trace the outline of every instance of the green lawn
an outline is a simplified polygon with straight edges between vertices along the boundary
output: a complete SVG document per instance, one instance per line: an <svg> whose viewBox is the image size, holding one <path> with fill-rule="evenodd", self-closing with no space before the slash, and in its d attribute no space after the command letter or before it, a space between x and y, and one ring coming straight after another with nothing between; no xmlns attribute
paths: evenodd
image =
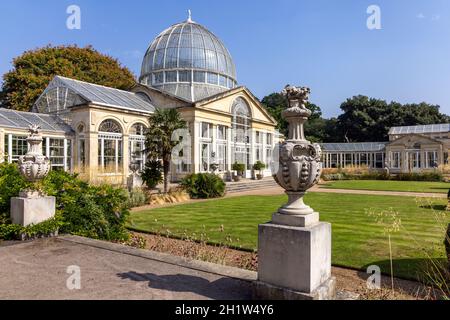
<svg viewBox="0 0 450 320"><path fill-rule="evenodd" d="M430 182L408 181L373 180L341 180L339 181L334 181L325 185L321 185L322 188L342 189L363 190L388 191L414 192L435 193L447 193L450 188L450 183L442 182Z"/></svg>
<svg viewBox="0 0 450 320"><path fill-rule="evenodd" d="M389 256L387 236L383 230L383 226L376 223L375 218L368 215L365 209L388 210L392 208L398 212L402 222L402 227L400 231L392 235L395 275L410 278L415 277L427 255L422 249L433 250L432 256L436 258L444 258L443 248L444 230L438 222L438 216L444 216L444 221L450 221L449 217L444 210L445 206L445 199L416 200L412 197L376 196L344 194L312 193L306 196L306 202L321 213L321 220L333 223L333 264L361 269L373 264L379 265L383 272L389 273ZM246 196L180 205L140 212L132 214L131 229L164 234L168 232L172 235L184 237L193 235L198 238L205 236L212 242L229 244L247 249L257 249L257 226L270 220L273 212L288 199L284 196Z"/></svg>

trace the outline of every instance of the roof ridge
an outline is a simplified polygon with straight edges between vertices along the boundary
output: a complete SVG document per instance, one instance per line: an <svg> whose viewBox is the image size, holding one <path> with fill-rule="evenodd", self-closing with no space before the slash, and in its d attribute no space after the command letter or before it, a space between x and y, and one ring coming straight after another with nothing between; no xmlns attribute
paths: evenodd
<svg viewBox="0 0 450 320"><path fill-rule="evenodd" d="M60 79L72 81L78 82L90 85L104 88L117 91L131 94L135 95L135 93L130 91L124 90L106 86L105 85L101 85L80 80L66 77L57 75L56 77L60 78Z"/></svg>

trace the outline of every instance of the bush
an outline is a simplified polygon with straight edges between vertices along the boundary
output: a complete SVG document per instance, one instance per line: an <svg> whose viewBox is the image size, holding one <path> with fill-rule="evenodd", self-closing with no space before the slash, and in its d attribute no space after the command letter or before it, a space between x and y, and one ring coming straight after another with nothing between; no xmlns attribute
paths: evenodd
<svg viewBox="0 0 450 320"><path fill-rule="evenodd" d="M146 163L145 167L141 175L142 180L146 184L149 189L153 189L159 184L163 182L163 169L162 165L160 161L152 160L148 160Z"/></svg>
<svg viewBox="0 0 450 320"><path fill-rule="evenodd" d="M64 225L61 218L57 216L57 217L43 222L39 224L23 227L19 225L13 224L6 224L0 225L0 239L9 240L26 240L56 235L61 227Z"/></svg>
<svg viewBox="0 0 450 320"><path fill-rule="evenodd" d="M0 223L5 223L9 217L10 213L10 201L11 197L15 197L19 195L19 192L23 189L27 188L29 185L21 175L18 168L16 164L1 163L0 166Z"/></svg>
<svg viewBox="0 0 450 320"><path fill-rule="evenodd" d="M203 199L223 197L225 193L225 189L226 185L220 177L216 175L208 173L201 173L199 174L192 174L183 179L180 184L193 199Z"/></svg>
<svg viewBox="0 0 450 320"><path fill-rule="evenodd" d="M266 168L266 164L260 161L258 161L253 165L253 169L257 171L260 171L265 169Z"/></svg>
<svg viewBox="0 0 450 320"><path fill-rule="evenodd" d="M238 174L242 174L245 170L245 164L236 162L232 165L232 170L238 172Z"/></svg>
<svg viewBox="0 0 450 320"><path fill-rule="evenodd" d="M126 190L106 185L92 186L81 180L75 175L59 171L53 171L39 184L42 191L51 196L55 196L58 221L61 225L61 232L75 234L98 239L115 240L128 240L129 235L125 227L129 214L128 194ZM9 202L11 197L18 196L20 190L28 186L15 165L2 164L0 168L0 179L2 183L0 189L0 195L3 206L4 216L9 216ZM3 237L10 236L17 227L12 225L7 226L9 221L1 221ZM40 234L32 229L28 233L31 237L34 233ZM11 188L6 188L5 184Z"/></svg>
<svg viewBox="0 0 450 320"><path fill-rule="evenodd" d="M146 195L142 189L140 188L135 188L130 192L128 194L128 203L131 208L139 207L145 205L146 203Z"/></svg>

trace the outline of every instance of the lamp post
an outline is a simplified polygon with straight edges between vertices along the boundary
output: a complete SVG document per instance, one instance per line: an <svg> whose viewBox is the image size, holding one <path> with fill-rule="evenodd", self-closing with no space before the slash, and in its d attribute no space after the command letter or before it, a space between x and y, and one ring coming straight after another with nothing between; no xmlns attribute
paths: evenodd
<svg viewBox="0 0 450 320"><path fill-rule="evenodd" d="M280 208L273 216L271 222L259 226L258 267L258 280L255 285L255 298L260 299L333 299L335 295L335 280L331 275L331 224L319 221L319 213L304 203L303 197L309 189L319 181L322 168L321 158L322 152L319 144L312 144L305 138L303 125L311 115L311 111L306 108L306 103L309 97L310 89L303 87L288 86L281 92L287 98L287 108L281 113L289 124L289 138L279 146L279 157L278 166L273 174L274 179L281 187L285 189L288 196L288 203Z"/></svg>

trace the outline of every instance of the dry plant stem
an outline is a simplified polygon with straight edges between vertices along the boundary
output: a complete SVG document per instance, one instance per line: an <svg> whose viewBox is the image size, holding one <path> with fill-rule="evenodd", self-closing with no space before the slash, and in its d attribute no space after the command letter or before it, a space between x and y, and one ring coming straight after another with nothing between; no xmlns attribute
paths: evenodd
<svg viewBox="0 0 450 320"><path fill-rule="evenodd" d="M394 292L394 278L393 273L394 275L393 266L392 248L391 240L391 236L389 232L388 239L389 237L389 242L390 258L391 276L391 280L392 292Z"/></svg>

